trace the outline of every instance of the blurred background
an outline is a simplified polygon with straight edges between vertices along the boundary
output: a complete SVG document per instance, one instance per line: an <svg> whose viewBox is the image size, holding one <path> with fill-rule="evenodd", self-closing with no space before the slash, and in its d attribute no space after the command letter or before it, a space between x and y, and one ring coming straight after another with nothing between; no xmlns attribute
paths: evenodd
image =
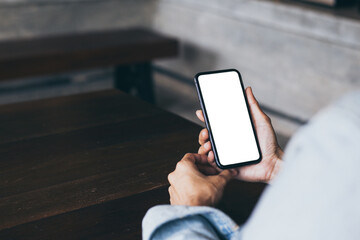
<svg viewBox="0 0 360 240"><path fill-rule="evenodd" d="M199 108L198 100L192 79L197 72L227 68L236 68L241 72L246 86L252 86L254 93L265 110L271 117L280 141L283 147L291 135L320 109L347 92L356 89L360 89L360 1L315 0L311 1L237 0L54 0L0 0L0 40L4 45L7 41L37 38L45 36L137 27L144 27L179 40L180 50L177 57L152 62L152 67L157 105L183 117L200 124L195 115L195 110ZM93 69L27 78L0 79L0 104L6 104L113 88L114 67Z"/></svg>

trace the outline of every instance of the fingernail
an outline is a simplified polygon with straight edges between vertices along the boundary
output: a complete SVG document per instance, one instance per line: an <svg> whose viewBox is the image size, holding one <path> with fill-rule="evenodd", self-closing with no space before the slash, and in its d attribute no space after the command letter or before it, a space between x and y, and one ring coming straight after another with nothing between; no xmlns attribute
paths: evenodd
<svg viewBox="0 0 360 240"><path fill-rule="evenodd" d="M204 136L205 138L206 133L204 130L202 133L203 138Z"/></svg>

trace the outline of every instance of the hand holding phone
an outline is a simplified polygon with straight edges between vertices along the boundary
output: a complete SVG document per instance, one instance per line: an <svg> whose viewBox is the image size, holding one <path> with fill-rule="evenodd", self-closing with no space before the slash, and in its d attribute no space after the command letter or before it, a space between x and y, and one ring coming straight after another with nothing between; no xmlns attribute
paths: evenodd
<svg viewBox="0 0 360 240"><path fill-rule="evenodd" d="M262 161L257 164L235 168L238 173L236 178L240 180L255 182L268 182L276 175L281 165L281 158L283 153L276 140L276 137L269 118L261 109L253 94L251 89L247 87L245 94L256 131L258 137L260 148L262 152ZM209 131L205 128L200 132L199 139L201 146L199 149L199 154L207 154L209 162L212 166L220 172L215 163L215 158L210 141ZM197 115L200 120L204 122L205 119L201 111L197 111ZM226 113L225 114L224 118L231 118L233 109ZM242 151L242 147L236 147L236 151Z"/></svg>
<svg viewBox="0 0 360 240"><path fill-rule="evenodd" d="M240 73L235 69L200 73L195 76L195 82L209 135L217 166L222 169L257 163L261 161L261 153L249 110L247 100L244 94L244 89ZM240 151L237 150L239 147Z"/></svg>

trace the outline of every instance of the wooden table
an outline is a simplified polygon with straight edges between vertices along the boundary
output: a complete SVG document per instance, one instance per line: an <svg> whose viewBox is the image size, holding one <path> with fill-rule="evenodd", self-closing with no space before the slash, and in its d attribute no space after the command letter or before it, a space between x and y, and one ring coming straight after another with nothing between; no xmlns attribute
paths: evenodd
<svg viewBox="0 0 360 240"><path fill-rule="evenodd" d="M0 106L0 122L1 126L0 143L0 239L141 239L141 220L148 208L155 205L168 203L167 184L167 174L173 170L177 161L187 152L195 152L198 147L197 138L200 127L177 116L164 111L142 101L115 90L110 90L85 94ZM231 183L225 194L225 200L220 204L220 208L229 213L239 222L244 222L250 213L264 186L259 184L238 183Z"/></svg>

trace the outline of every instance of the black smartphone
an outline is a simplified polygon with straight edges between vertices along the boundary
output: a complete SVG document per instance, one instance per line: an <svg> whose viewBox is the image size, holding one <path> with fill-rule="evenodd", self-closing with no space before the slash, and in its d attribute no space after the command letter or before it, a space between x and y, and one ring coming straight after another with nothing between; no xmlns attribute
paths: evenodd
<svg viewBox="0 0 360 240"><path fill-rule="evenodd" d="M195 83L209 135L217 166L223 169L237 167L250 164L255 164L260 162L262 157L256 133L250 112L249 107L240 73L234 69L198 73L194 78Z"/></svg>

